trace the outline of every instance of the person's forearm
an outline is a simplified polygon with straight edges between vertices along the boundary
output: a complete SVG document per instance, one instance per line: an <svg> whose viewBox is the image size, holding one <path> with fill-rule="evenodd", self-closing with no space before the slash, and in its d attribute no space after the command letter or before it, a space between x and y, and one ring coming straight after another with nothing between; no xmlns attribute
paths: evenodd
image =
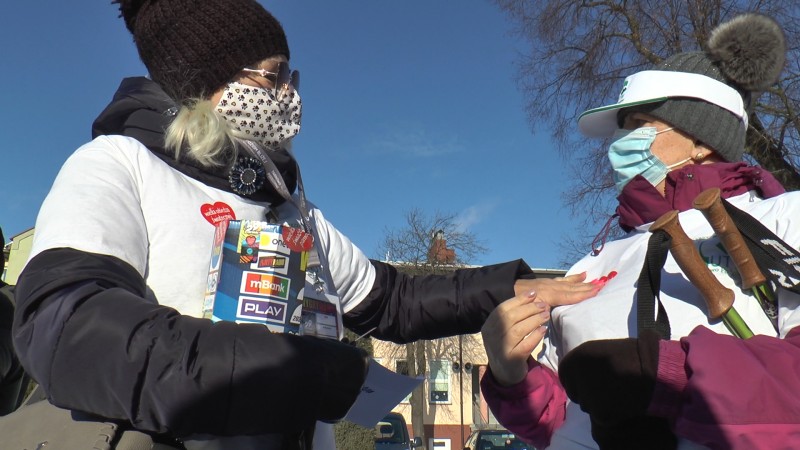
<svg viewBox="0 0 800 450"><path fill-rule="evenodd" d="M302 430L316 421L341 419L357 397L366 374L367 357L360 349L333 341L274 333L259 324L236 324L189 317L145 299L143 281L131 267L112 257L88 254L67 249L45 251L30 262L20 278L17 291L18 303L14 338L24 365L44 388L50 400L58 406L127 421L142 430L183 436L196 433L219 435L282 433Z"/></svg>
<svg viewBox="0 0 800 450"><path fill-rule="evenodd" d="M679 341L662 341L659 358L658 380L648 413L673 420L677 435L712 448L738 449L795 447L800 445L796 432L800 423L800 380L800 329L793 329L783 340L773 337L758 335L746 340L715 333L704 327L698 327Z"/></svg>
<svg viewBox="0 0 800 450"><path fill-rule="evenodd" d="M401 273L388 264L372 261L376 269L376 279L372 291L358 306L344 316L344 325L360 334L369 333L373 337L398 343L403 343L421 339L430 339L478 332L490 313L499 303L514 296L514 282L521 276L532 273L523 260L510 262L471 269L459 269L450 274L438 276L412 276Z"/></svg>
<svg viewBox="0 0 800 450"><path fill-rule="evenodd" d="M526 378L520 383L510 386L501 386L494 378L490 369L481 380L481 389L488 405L500 424L516 434L522 439L540 448L548 447L553 434L565 421L566 413L567 396L556 375L553 371L530 358L528 362L528 372Z"/></svg>

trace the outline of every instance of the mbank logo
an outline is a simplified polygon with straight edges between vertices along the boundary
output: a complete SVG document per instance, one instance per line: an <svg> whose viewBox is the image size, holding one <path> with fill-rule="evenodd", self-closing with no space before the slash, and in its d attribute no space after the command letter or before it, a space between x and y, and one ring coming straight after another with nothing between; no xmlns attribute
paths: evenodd
<svg viewBox="0 0 800 450"><path fill-rule="evenodd" d="M241 292L244 293L262 295L279 298L284 300L288 299L290 283L290 279L281 277L273 274L268 274L252 272L245 272L242 281Z"/></svg>

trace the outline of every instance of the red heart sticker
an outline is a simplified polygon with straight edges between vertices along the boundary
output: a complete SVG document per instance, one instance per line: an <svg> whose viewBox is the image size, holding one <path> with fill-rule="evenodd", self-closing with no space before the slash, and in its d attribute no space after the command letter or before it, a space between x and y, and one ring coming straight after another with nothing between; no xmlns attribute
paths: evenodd
<svg viewBox="0 0 800 450"><path fill-rule="evenodd" d="M313 237L308 233L299 229L286 226L282 226L282 237L287 247L291 250L297 252L302 252L310 250L313 245Z"/></svg>
<svg viewBox="0 0 800 450"><path fill-rule="evenodd" d="M223 202L217 202L212 205L207 203L201 206L200 211L204 218L213 225L215 225L224 221L236 220L235 214L230 206Z"/></svg>

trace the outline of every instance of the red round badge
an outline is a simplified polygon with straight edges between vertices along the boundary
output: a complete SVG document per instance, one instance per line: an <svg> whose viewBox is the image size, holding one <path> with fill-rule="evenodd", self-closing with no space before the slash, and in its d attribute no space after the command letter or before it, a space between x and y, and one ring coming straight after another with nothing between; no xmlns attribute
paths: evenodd
<svg viewBox="0 0 800 450"><path fill-rule="evenodd" d="M297 252L303 252L311 249L313 245L313 237L308 233L299 229L286 226L282 226L282 236L285 243L290 250Z"/></svg>

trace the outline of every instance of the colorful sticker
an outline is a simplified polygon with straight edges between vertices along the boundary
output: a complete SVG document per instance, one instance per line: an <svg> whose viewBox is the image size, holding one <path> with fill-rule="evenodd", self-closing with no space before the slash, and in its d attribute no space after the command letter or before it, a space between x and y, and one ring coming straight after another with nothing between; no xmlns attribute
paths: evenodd
<svg viewBox="0 0 800 450"><path fill-rule="evenodd" d="M281 269L286 267L287 262L287 258L285 256L269 255L264 256L259 256L257 264L258 268L262 269L266 268L271 269Z"/></svg>
<svg viewBox="0 0 800 450"><path fill-rule="evenodd" d="M273 322L282 324L285 322L287 305L286 303L269 299L263 299L244 297L240 297L237 314L237 318L249 319L253 319L261 321Z"/></svg>
<svg viewBox="0 0 800 450"><path fill-rule="evenodd" d="M243 293L261 295L280 298L284 300L288 299L290 290L290 279L285 277L278 276L270 273L248 272L244 272L242 277L241 292Z"/></svg>

